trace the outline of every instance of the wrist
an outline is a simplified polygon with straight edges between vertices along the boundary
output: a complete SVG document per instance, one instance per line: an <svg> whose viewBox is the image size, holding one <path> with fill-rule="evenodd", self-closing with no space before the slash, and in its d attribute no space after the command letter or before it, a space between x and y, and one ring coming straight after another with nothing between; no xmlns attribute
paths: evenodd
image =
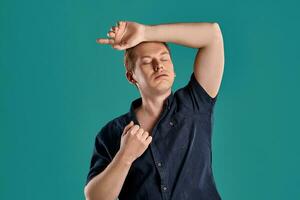
<svg viewBox="0 0 300 200"><path fill-rule="evenodd" d="M153 41L151 40L152 26L150 25L144 25L144 41Z"/></svg>
<svg viewBox="0 0 300 200"><path fill-rule="evenodd" d="M127 166L131 166L133 162L133 159L130 158L123 153L123 151L118 151L116 155L116 159L123 164L125 164Z"/></svg>

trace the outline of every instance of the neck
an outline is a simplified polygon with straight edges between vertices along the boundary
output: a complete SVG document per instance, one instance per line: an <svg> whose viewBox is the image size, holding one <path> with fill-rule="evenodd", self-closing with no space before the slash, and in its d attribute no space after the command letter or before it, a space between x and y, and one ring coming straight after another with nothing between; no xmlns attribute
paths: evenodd
<svg viewBox="0 0 300 200"><path fill-rule="evenodd" d="M158 96L154 95L146 95L141 94L142 100L142 105L137 109L142 113L150 117L154 117L155 118L159 116L163 108L164 103L169 95L171 94L171 88L169 91L165 93Z"/></svg>

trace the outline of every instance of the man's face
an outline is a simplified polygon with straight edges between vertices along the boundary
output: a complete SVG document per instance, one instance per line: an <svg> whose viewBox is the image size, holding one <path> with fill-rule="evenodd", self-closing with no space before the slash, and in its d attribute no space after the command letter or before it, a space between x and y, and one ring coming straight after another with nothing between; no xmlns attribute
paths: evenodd
<svg viewBox="0 0 300 200"><path fill-rule="evenodd" d="M150 95L153 94L163 94L170 90L173 84L174 80L174 70L172 61L168 50L165 45L159 42L143 42L138 45L134 48L134 52L136 56L136 66L131 78L135 79L140 90Z"/></svg>

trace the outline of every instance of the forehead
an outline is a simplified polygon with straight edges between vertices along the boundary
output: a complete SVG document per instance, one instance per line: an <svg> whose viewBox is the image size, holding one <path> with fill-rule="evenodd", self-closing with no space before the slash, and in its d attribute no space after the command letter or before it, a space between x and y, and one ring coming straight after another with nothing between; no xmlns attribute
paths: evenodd
<svg viewBox="0 0 300 200"><path fill-rule="evenodd" d="M142 58L146 56L153 56L160 55L162 53L169 53L168 50L164 44L159 42L147 42L145 43L141 43L137 46L135 47L134 51L137 58Z"/></svg>

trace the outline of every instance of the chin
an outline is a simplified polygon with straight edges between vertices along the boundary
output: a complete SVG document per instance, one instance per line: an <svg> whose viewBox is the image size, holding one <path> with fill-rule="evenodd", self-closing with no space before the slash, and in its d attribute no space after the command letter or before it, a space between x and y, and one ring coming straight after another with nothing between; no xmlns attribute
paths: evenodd
<svg viewBox="0 0 300 200"><path fill-rule="evenodd" d="M159 93L164 93L168 91L172 86L172 84L171 84L167 81L163 81L161 82L154 87L155 90Z"/></svg>

